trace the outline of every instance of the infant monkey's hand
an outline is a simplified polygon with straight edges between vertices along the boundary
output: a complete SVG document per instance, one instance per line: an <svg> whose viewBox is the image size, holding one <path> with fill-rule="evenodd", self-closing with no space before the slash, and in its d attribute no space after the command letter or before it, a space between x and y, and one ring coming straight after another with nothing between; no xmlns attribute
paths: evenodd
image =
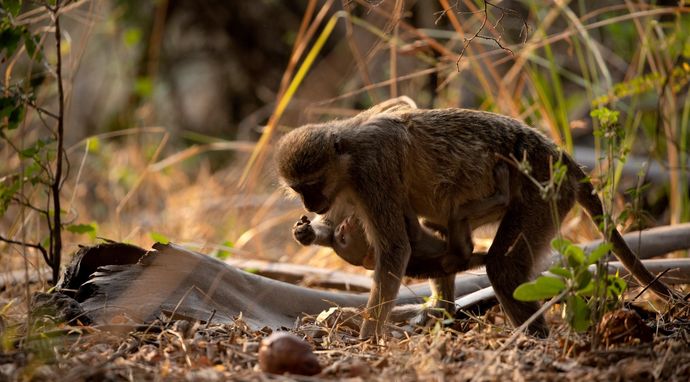
<svg viewBox="0 0 690 382"><path fill-rule="evenodd" d="M310 221L307 217L303 215L293 226L293 238L301 244L306 246L311 244L315 241L316 237L315 231L311 225Z"/></svg>

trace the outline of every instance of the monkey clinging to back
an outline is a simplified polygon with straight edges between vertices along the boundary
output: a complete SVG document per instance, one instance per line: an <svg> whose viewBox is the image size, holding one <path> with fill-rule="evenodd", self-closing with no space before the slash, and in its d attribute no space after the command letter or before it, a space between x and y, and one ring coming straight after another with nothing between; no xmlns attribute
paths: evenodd
<svg viewBox="0 0 690 382"><path fill-rule="evenodd" d="M538 182L550 181L552 164L561 161L568 172L555 195L555 211L551 212L550 201L543 200L535 183L509 165L510 188L509 199L505 207L480 220L499 222L498 230L485 258L487 275L506 314L515 326L523 323L538 310L538 303L517 301L511 295L517 286L531 279L539 260L548 252L548 246L560 223L577 200L593 218L603 214L602 204L583 172L566 153L537 131L514 119L493 113L462 109L421 110L408 108L385 110L375 107L351 118L300 127L287 134L279 141L275 157L282 182L302 198L305 208L322 216L322 220L338 224L354 213L361 220L368 243L374 250L375 261L373 283L367 306L369 319L363 322L360 332L362 338L380 335L393 306L411 253L410 237L407 230L409 220L422 217L432 225L448 228L448 242L452 244L457 224L464 220L453 218L460 206L469 201L485 199L495 192L495 181L492 173L500 158L525 158L532 169L530 176ZM614 229L610 237L616 255L641 284L647 285L660 296L670 297L677 295L647 270ZM549 332L544 319L540 317L529 326L529 331L540 336ZM477 221L469 219L470 227L476 227Z"/></svg>

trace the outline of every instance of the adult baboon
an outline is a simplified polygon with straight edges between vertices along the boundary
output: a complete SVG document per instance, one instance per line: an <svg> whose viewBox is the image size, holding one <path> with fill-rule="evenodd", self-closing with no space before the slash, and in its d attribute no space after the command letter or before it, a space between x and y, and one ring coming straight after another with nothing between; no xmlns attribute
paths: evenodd
<svg viewBox="0 0 690 382"><path fill-rule="evenodd" d="M407 222L420 216L432 224L449 228L448 243L452 242L455 209L468 201L485 199L495 192L495 181L492 172L501 158L523 158L531 168L530 179L513 166L509 167L510 191L508 205L492 216L485 216L482 220L500 221L496 236L486 256L486 270L498 298L507 315L516 326L523 323L538 310L538 303L517 301L512 296L514 289L531 278L539 259L543 257L560 223L577 200L593 218L603 215L602 204L584 173L570 157L539 132L514 119L493 113L462 109L419 110L405 107L381 112L375 107L351 118L303 126L285 135L278 144L276 155L277 166L284 185L300 196L306 209L323 216L324 220L339 223L353 213L361 219L368 242L374 249L375 265L372 288L367 306L369 318L363 322L359 337L365 338L381 333L393 305L411 253ZM674 292L652 275L626 245L617 230L613 229L609 238L619 259L640 282L664 297L676 296ZM567 171L558 188L553 200L544 200L533 181L544 183L550 181L553 165L561 162ZM549 332L542 316L528 327L531 332L541 336ZM477 223L470 219L473 228Z"/></svg>
<svg viewBox="0 0 690 382"><path fill-rule="evenodd" d="M490 216L507 207L509 192L508 169L506 163L498 163L494 170L494 178L497 186L494 194L486 199L467 202L457 207L450 215L457 222L448 226L455 226L454 234L449 238L448 228L434 225L422 219L422 226L418 219L409 219L406 226L411 247L411 255L405 271L405 276L416 278L429 278L432 290L431 311L439 314L441 308L451 314L454 314L454 277L456 273L484 265L484 253L474 252L469 221L471 219L479 223L483 216ZM334 227L335 223L317 217L313 224L305 215L293 225L293 237L302 245L317 245L331 247L337 255L352 265L361 266L372 271L375 267L374 248L368 244L362 223L353 213Z"/></svg>

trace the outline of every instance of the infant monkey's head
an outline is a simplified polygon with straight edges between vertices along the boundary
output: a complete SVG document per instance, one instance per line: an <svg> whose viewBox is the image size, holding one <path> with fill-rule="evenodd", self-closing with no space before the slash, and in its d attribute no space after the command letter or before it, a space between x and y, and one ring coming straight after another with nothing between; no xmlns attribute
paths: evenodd
<svg viewBox="0 0 690 382"><path fill-rule="evenodd" d="M352 265L361 266L372 271L375 267L374 250L368 244L362 224L354 215L350 215L341 222L335 229L333 243L333 248L337 255Z"/></svg>

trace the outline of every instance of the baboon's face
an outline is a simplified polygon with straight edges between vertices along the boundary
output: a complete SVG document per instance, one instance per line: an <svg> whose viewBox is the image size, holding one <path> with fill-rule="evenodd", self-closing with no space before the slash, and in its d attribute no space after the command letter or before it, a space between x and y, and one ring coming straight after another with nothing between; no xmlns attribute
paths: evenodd
<svg viewBox="0 0 690 382"><path fill-rule="evenodd" d="M319 177L290 185L290 188L298 194L299 194L305 207L308 211L320 214L324 214L330 209L332 202L329 197L327 197L324 191L326 184L326 180L324 176Z"/></svg>
<svg viewBox="0 0 690 382"><path fill-rule="evenodd" d="M305 126L289 133L282 138L278 144L276 159L280 176L283 184L299 195L306 209L317 214L323 214L329 211L335 201L336 196L340 193L340 187L342 175L341 160L334 147L329 134L324 134L321 127Z"/></svg>
<svg viewBox="0 0 690 382"><path fill-rule="evenodd" d="M336 158L325 161L326 163L318 169L310 172L306 171L302 171L297 179L283 178L288 187L300 196L305 207L309 211L321 215L327 213L331 208L341 193L348 189L345 177L347 162L339 158Z"/></svg>

